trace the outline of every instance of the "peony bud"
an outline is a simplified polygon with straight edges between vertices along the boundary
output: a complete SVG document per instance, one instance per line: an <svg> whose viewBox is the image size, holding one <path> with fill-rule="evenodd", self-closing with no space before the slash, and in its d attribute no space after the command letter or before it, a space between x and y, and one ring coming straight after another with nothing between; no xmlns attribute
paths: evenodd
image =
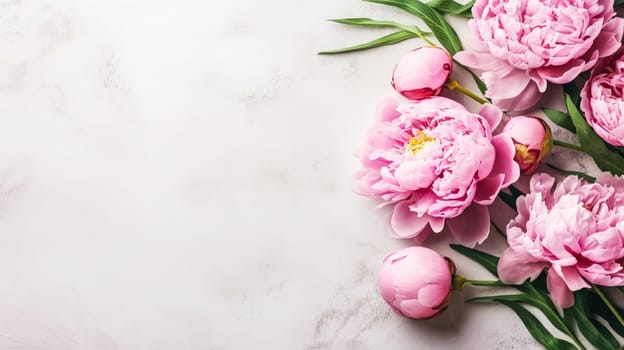
<svg viewBox="0 0 624 350"><path fill-rule="evenodd" d="M450 55L443 49L436 47L421 47L412 51L403 57L396 66L393 73L392 85L396 91L408 99L417 100L424 99L433 96L439 95L444 85L452 70L452 60Z"/></svg>
<svg viewBox="0 0 624 350"><path fill-rule="evenodd" d="M514 143L516 151L514 159L518 164L522 175L531 175L537 168L539 161L545 157L551 150L553 143L552 133L548 125L539 118L532 116L518 116L512 118L504 127L502 133L511 137Z"/></svg>
<svg viewBox="0 0 624 350"><path fill-rule="evenodd" d="M444 310L447 305L449 295L452 289L452 276L455 267L433 250L427 248L414 246L402 249L388 255L384 260L380 273L380 289L382 296L395 312L408 318L421 319L432 317Z"/></svg>

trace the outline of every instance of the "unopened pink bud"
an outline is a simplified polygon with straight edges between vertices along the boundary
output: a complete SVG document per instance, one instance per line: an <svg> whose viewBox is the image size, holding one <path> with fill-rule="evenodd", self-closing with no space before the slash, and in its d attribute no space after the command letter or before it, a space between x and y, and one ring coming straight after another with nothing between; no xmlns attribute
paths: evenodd
<svg viewBox="0 0 624 350"><path fill-rule="evenodd" d="M445 309L447 305L447 300L452 289L452 272L448 262L435 251L427 248L415 246L402 249L387 256L384 261L379 278L381 294L388 304L399 314L409 318L420 319L433 317Z"/></svg>
<svg viewBox="0 0 624 350"><path fill-rule="evenodd" d="M408 99L417 100L439 95L445 83L451 72L453 64L451 57L448 52L441 48L437 47L421 47L412 51L403 57L396 66L393 73L392 85L396 91Z"/></svg>

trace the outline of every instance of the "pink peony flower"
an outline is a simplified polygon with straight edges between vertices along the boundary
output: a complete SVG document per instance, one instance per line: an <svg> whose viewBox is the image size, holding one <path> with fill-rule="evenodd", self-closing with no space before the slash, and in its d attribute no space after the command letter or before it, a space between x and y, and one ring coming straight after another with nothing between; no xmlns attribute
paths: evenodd
<svg viewBox="0 0 624 350"><path fill-rule="evenodd" d="M516 150L514 160L519 164L522 175L528 175L533 173L537 168L539 163L550 151L553 144L553 140L551 131L547 124L539 118L532 116L517 116L508 121L503 129L502 133L511 137L513 141Z"/></svg>
<svg viewBox="0 0 624 350"><path fill-rule="evenodd" d="M588 122L599 136L607 142L616 146L624 146L624 49L621 49L615 54L599 61L593 70L590 78L585 84L581 92L581 110L583 111Z"/></svg>
<svg viewBox="0 0 624 350"><path fill-rule="evenodd" d="M545 91L548 83L564 84L571 81L582 72L593 67L599 58L611 55L620 47L624 28L624 19L614 17L613 0L591 0L587 1L571 0L530 0L514 1L492 0L476 0L472 10L474 18L469 24L477 40L474 50L458 52L455 57L457 61L482 73L481 77L488 87L486 96L492 99L493 103L507 110L525 110L534 106Z"/></svg>
<svg viewBox="0 0 624 350"><path fill-rule="evenodd" d="M412 51L403 57L396 66L393 73L392 81L392 85L397 92L409 99L418 100L433 96L439 95L444 85L452 70L452 60L448 52L438 47L421 47Z"/></svg>
<svg viewBox="0 0 624 350"><path fill-rule="evenodd" d="M409 247L390 254L384 259L379 278L380 290L383 298L390 305L394 311L403 316L418 319L429 318L435 316L446 308L449 295L452 289L452 271L446 260L435 251L424 247Z"/></svg>
<svg viewBox="0 0 624 350"><path fill-rule="evenodd" d="M506 283L520 284L528 278L535 279L544 268L548 269L547 286L555 303L562 307L570 307L574 302L572 291L590 287L588 282L604 286L624 286L624 196L624 178L602 173L594 184L588 183L573 176L567 177L554 188L554 178L546 174L535 174L530 181L530 192L524 197L520 197L517 202L518 216L507 225L507 232L509 247L502 256L498 265L498 272L502 281Z"/></svg>
<svg viewBox="0 0 624 350"><path fill-rule="evenodd" d="M361 153L361 162L364 169L357 173L357 192L363 195L380 198L385 202L381 205L394 205L393 212L390 222L393 232L400 238L417 238L422 242L431 231L440 232L446 223L458 241L465 245L472 246L483 241L489 233L489 213L486 206L492 203L500 190L517 180L519 173L518 165L513 161L515 150L511 139L505 135L492 136L492 131L500 122L503 113L493 105L483 105L479 115L471 113L458 103L443 97L433 97L425 100L403 102L387 101L378 120L369 134L368 141Z"/></svg>

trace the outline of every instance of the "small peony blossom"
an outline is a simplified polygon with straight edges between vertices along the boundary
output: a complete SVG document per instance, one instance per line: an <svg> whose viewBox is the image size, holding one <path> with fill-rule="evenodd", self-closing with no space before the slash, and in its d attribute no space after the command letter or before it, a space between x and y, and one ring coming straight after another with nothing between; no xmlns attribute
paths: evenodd
<svg viewBox="0 0 624 350"><path fill-rule="evenodd" d="M492 203L501 189L516 181L519 176L519 167L513 160L515 150L510 137L504 134L492 136L492 130L499 124L503 113L493 105L484 105L479 114L473 114L455 101L442 97L432 97L424 100L403 102L389 101L385 103L379 118L370 133L366 144L359 154L363 169L356 174L357 185L356 190L360 194L381 199L384 205L393 205L393 212L389 224L397 238L416 238L421 242L432 232L439 232L447 225L459 242L472 247L486 239L490 228L488 205Z"/></svg>
<svg viewBox="0 0 624 350"><path fill-rule="evenodd" d="M520 197L517 202L518 214L507 226L507 238L510 247L503 254L498 265L498 273L503 282L511 284L519 284L528 279L534 280L543 270L547 269L547 286L555 303L561 307L568 307L574 304L573 291L590 287L588 282L603 286L624 286L624 183L624 178L604 173L599 176L595 183L589 183L574 176L569 176L554 187L555 179L549 175L541 173L533 176L530 182L530 192L524 197Z"/></svg>
<svg viewBox="0 0 624 350"><path fill-rule="evenodd" d="M441 48L437 47L421 47L412 51L403 57L396 66L393 73L392 81L392 85L398 93L409 99L418 100L433 96L439 95L444 85L452 70L452 59L448 52Z"/></svg>
<svg viewBox="0 0 624 350"><path fill-rule="evenodd" d="M624 146L624 49L620 49L613 56L600 60L596 66L592 71L590 79L586 82L581 92L581 109L584 113L589 124L600 137L611 145L618 146Z"/></svg>
<svg viewBox="0 0 624 350"><path fill-rule="evenodd" d="M384 299L392 308L397 313L408 318L421 319L433 317L445 309L448 302L449 295L452 289L452 269L447 261L435 251L424 247L409 247L390 254L384 259L380 274L379 281L381 294Z"/></svg>
<svg viewBox="0 0 624 350"><path fill-rule="evenodd" d="M454 56L457 61L481 73L481 77L488 87L486 94L499 107L510 110L525 110L534 106L546 90L548 83L562 84L570 82L582 72L592 68L599 58L610 56L620 47L624 28L624 19L614 16L614 0L592 0L588 1L568 0L531 0L519 1L497 0L477 0L472 9L474 19L470 21L469 25L477 40L472 51L461 51Z"/></svg>
<svg viewBox="0 0 624 350"><path fill-rule="evenodd" d="M553 143L552 133L549 127L545 122L538 118L533 116L517 116L509 120L501 132L511 137L516 150L514 160L519 164L520 170L522 175L531 175L537 168L539 163L551 150Z"/></svg>

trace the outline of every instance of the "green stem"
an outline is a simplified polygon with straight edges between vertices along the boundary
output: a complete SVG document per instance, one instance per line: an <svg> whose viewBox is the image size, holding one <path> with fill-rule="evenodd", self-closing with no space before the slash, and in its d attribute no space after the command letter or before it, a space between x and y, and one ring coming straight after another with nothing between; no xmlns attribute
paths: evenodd
<svg viewBox="0 0 624 350"><path fill-rule="evenodd" d="M501 286L505 286L505 284L498 280L465 280L465 282L474 286L495 286L497 287Z"/></svg>
<svg viewBox="0 0 624 350"><path fill-rule="evenodd" d="M477 102L481 104L485 104L488 101L480 97L461 85L455 80L453 79L448 79L445 85L449 90L453 90L457 89L458 90L467 96L471 98Z"/></svg>
<svg viewBox="0 0 624 350"><path fill-rule="evenodd" d="M553 140L553 145L555 145L561 147L566 148L577 151L585 153L585 152L581 147L581 146L565 142L558 140Z"/></svg>
<svg viewBox="0 0 624 350"><path fill-rule="evenodd" d="M434 47L438 47L438 46L428 39L425 36L423 32L419 30L419 28L411 26L405 25L391 21L384 21L378 23L386 23L397 28L410 32L417 35L418 37L424 41L429 45Z"/></svg>
<svg viewBox="0 0 624 350"><path fill-rule="evenodd" d="M580 177L590 182L595 182L596 178L594 177L581 172L575 171L566 170L558 167L554 165L550 164L547 163L546 165L551 168L567 175L572 175Z"/></svg>
<svg viewBox="0 0 624 350"><path fill-rule="evenodd" d="M620 314L618 312L614 306L601 289L597 286L593 284L591 284L592 288L602 300L621 325L624 327L624 320Z"/></svg>
<svg viewBox="0 0 624 350"><path fill-rule="evenodd" d="M471 280L467 279L463 276L458 274L454 274L452 280L452 289L456 291L461 291L466 283L470 284L474 286L492 286L496 287L507 286L498 280Z"/></svg>
<svg viewBox="0 0 624 350"><path fill-rule="evenodd" d="M425 37L423 33L419 30L418 29L412 30L407 29L409 31L415 34L424 41L431 46L436 47L437 47L437 45ZM401 28L405 30L406 30L406 28L406 27ZM407 28L409 28L408 26Z"/></svg>

